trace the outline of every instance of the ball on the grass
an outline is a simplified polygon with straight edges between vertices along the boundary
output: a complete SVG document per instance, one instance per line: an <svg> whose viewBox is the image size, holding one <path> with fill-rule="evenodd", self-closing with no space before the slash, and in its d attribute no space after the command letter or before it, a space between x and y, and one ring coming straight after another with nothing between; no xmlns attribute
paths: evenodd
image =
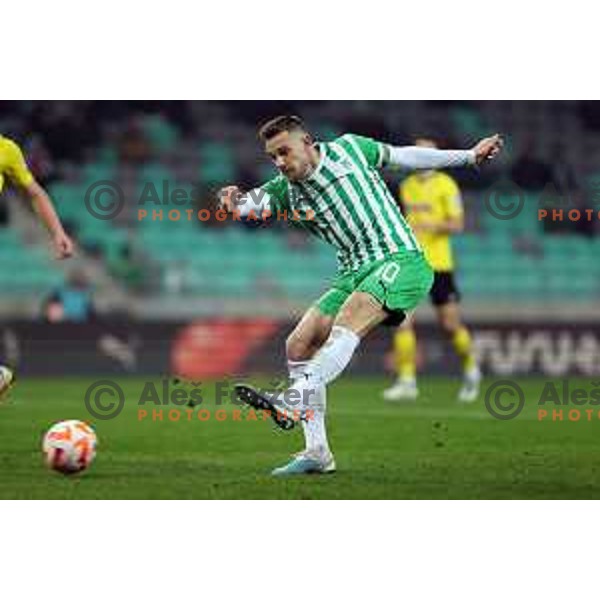
<svg viewBox="0 0 600 600"><path fill-rule="evenodd" d="M87 423L77 420L68 420L59 422L52 426L44 436L42 448L47 466L54 470L64 474L71 474L81 472L88 468L94 460L96 453L97 438L95 432Z"/></svg>

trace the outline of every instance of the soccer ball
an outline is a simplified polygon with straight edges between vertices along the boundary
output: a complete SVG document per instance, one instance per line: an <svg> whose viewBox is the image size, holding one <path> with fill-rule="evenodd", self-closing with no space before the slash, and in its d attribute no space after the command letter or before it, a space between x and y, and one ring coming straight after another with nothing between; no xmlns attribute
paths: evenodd
<svg viewBox="0 0 600 600"><path fill-rule="evenodd" d="M87 424L78 420L69 420L59 422L52 426L45 435L43 441L43 451L46 463L49 467L64 474L71 474L83 471L90 466L95 457L97 440L94 430Z"/></svg>

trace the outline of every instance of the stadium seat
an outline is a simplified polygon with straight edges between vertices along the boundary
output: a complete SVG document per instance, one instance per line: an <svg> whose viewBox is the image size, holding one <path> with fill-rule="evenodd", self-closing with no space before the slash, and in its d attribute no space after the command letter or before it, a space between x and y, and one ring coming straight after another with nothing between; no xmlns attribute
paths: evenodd
<svg viewBox="0 0 600 600"><path fill-rule="evenodd" d="M172 150L178 141L179 136L176 128L165 118L158 114L146 115L141 119L142 128L155 150L166 152Z"/></svg>

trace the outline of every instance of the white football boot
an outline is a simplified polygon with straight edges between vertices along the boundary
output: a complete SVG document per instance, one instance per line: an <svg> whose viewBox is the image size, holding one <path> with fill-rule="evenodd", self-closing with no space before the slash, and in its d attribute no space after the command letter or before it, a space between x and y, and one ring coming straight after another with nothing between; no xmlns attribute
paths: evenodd
<svg viewBox="0 0 600 600"><path fill-rule="evenodd" d="M481 372L478 367L464 374L463 382L458 394L457 398L457 402L466 404L475 402L479 398L481 380L482 378Z"/></svg>
<svg viewBox="0 0 600 600"><path fill-rule="evenodd" d="M300 475L308 475L331 474L335 473L336 467L334 458L331 452L324 453L312 452L306 450L293 456L289 462L282 466L274 469L271 473L272 476L278 477L282 477Z"/></svg>
<svg viewBox="0 0 600 600"><path fill-rule="evenodd" d="M416 383L416 380L407 380L397 379L395 383L390 387L382 392L383 399L388 401L403 402L401 401L413 402L417 400L419 393Z"/></svg>

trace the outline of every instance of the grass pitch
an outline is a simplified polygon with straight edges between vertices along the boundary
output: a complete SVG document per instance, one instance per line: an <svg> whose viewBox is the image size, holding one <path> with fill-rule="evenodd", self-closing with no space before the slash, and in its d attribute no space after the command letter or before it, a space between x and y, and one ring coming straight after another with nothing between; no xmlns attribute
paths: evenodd
<svg viewBox="0 0 600 600"><path fill-rule="evenodd" d="M247 412L235 421L232 407L215 407L214 386L203 383L203 403L195 409L210 411L209 420L189 419L183 406L180 421L169 421L168 412L174 406L137 405L145 382L134 378L118 380L126 396L125 409L113 420L93 420L84 406L84 395L93 379L21 379L7 404L0 406L0 498L27 499L181 499L284 498L288 499L427 498L600 498L599 407L580 406L581 418L577 422L568 420L569 406L546 406L550 415L553 408L563 409L563 420L538 419L538 401L544 382L534 379L518 380L526 395L526 407L516 419L503 421L491 418L482 401L466 407L455 404L458 379L422 378L420 400L412 405L391 404L380 400L380 392L390 380L344 377L330 387L329 400L330 441L339 467L337 475L274 480L268 473L303 446L301 432L281 433L274 431L270 421L250 420ZM87 473L68 477L50 471L44 466L40 449L42 435L53 422L74 417L94 423L99 440L98 457ZM139 419L138 409L163 409L163 420ZM571 380L571 385L592 389L592 382ZM217 420L216 408L226 409L224 420ZM585 409L594 409L588 422Z"/></svg>

